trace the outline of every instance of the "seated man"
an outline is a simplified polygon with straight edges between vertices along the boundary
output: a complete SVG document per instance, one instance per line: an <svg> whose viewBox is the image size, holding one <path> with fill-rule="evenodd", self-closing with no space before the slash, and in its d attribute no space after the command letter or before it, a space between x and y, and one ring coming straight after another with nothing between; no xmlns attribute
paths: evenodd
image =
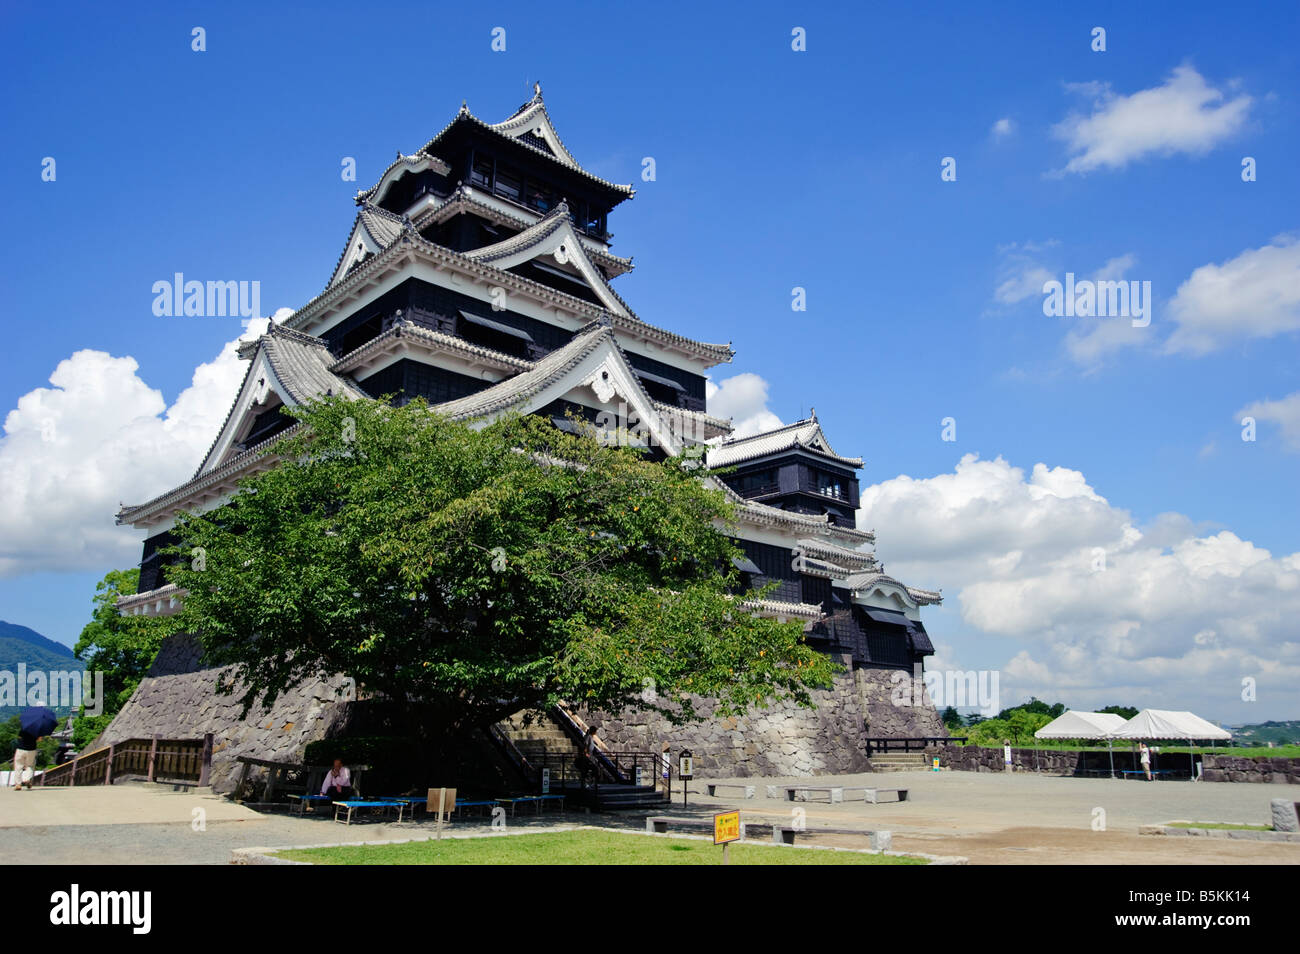
<svg viewBox="0 0 1300 954"><path fill-rule="evenodd" d="M333 801L346 800L352 798L355 793L351 785L350 773L340 759L335 759L331 770L325 777L320 794L329 797Z"/></svg>

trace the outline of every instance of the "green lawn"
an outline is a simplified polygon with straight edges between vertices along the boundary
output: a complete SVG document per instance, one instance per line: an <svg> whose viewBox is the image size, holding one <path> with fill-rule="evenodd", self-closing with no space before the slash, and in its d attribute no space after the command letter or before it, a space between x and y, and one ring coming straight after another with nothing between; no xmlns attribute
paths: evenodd
<svg viewBox="0 0 1300 954"><path fill-rule="evenodd" d="M278 857L317 864L364 865L696 865L721 864L722 848L708 842L603 831L583 830L575 831L417 842L389 845L363 845L302 849L279 852ZM926 864L925 859L844 852L736 844L731 845L730 863L746 865L841 865Z"/></svg>
<svg viewBox="0 0 1300 954"><path fill-rule="evenodd" d="M1273 831L1272 827L1267 825L1257 825L1226 823L1179 822L1171 824L1166 827L1229 830Z"/></svg>

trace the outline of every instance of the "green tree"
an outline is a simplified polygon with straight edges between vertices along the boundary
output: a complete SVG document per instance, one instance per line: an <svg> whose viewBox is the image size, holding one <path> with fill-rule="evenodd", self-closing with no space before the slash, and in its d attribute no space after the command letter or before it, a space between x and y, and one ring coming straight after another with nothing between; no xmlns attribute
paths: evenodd
<svg viewBox="0 0 1300 954"><path fill-rule="evenodd" d="M965 727L962 718L953 706L946 707L941 715L941 720L945 727L951 732L960 730Z"/></svg>
<svg viewBox="0 0 1300 954"><path fill-rule="evenodd" d="M304 423L276 448L281 463L244 481L241 494L227 508L179 517L175 531L183 542L167 578L188 592L175 626L198 635L211 662L235 666L227 691L239 682L245 707L264 694L270 699L309 676L338 673L353 677L362 689L406 708L430 747L454 733L489 724L519 709L548 706L562 699L600 709L651 708L681 722L696 717L695 696L718 699L717 714L730 715L785 698L810 706L809 688L829 685L834 665L804 642L800 624L754 617L733 594L735 544L722 531L731 512L723 494L705 486L687 460L656 461L583 435L568 435L536 417L510 417L478 430L441 418L418 400L402 407L332 398L290 411Z"/></svg>
<svg viewBox="0 0 1300 954"><path fill-rule="evenodd" d="M89 680L95 670L104 673L103 713L93 717L83 715L73 723L73 743L80 749L99 735L130 697L153 661L170 624L164 619L140 616L121 616L116 607L118 598L138 592L139 569L110 570L97 585L91 621L84 627L74 648L76 655L87 662L86 675Z"/></svg>
<svg viewBox="0 0 1300 954"><path fill-rule="evenodd" d="M1135 707L1113 706L1109 706L1096 711L1103 713L1109 713L1119 715L1125 719L1130 720L1138 714L1139 710Z"/></svg>

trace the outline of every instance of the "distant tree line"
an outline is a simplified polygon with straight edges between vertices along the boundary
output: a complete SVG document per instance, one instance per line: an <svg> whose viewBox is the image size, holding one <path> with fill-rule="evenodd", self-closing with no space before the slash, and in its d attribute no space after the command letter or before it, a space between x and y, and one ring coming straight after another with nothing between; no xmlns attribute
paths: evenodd
<svg viewBox="0 0 1300 954"><path fill-rule="evenodd" d="M1034 744L1034 733L1064 713L1067 708L1064 703L1049 704L1032 696L1029 701L1020 705L1004 709L994 717L986 717L978 713L969 713L963 717L952 705L943 710L941 718L950 735L967 737L971 743L983 746L999 746L1009 739L1014 746ZM1095 711L1117 714L1127 720L1133 718L1139 711L1136 707L1109 706ZM1075 740L1083 745L1086 740Z"/></svg>

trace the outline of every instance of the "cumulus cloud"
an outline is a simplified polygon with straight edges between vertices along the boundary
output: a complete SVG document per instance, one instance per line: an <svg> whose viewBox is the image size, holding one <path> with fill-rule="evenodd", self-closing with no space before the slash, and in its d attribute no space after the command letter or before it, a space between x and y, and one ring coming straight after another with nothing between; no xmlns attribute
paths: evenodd
<svg viewBox="0 0 1300 954"><path fill-rule="evenodd" d="M1166 350L1172 353L1204 354L1235 340L1272 337L1300 329L1300 242L1293 236L1283 236L1260 248L1247 250L1221 264L1206 264L1196 269L1179 287L1168 309L1176 327L1166 343Z"/></svg>
<svg viewBox="0 0 1300 954"><path fill-rule="evenodd" d="M767 408L768 394L768 382L760 376L752 373L742 373L715 383L711 380L706 383L706 396L708 413L721 418L731 418L735 427L734 436L743 437L782 426L782 420Z"/></svg>
<svg viewBox="0 0 1300 954"><path fill-rule="evenodd" d="M991 128L990 132L994 139L1003 139L1013 134L1016 129L1016 123L1010 118L1003 117L997 120Z"/></svg>
<svg viewBox="0 0 1300 954"><path fill-rule="evenodd" d="M1154 155L1203 154L1244 127L1253 99L1244 93L1230 98L1224 90L1212 87L1192 66L1184 65L1175 68L1163 84L1128 95L1116 94L1107 83L1072 84L1067 89L1092 98L1090 114L1072 113L1052 129L1055 136L1064 141L1071 157L1062 173L1084 173L1101 168L1120 169L1132 161Z"/></svg>
<svg viewBox="0 0 1300 954"><path fill-rule="evenodd" d="M236 355L237 339L227 343L213 360L196 367L190 384L169 407L162 394L139 377L136 359L88 349L78 351L60 362L49 377L50 387L37 388L22 396L6 416L0 443L0 487L4 488L5 507L0 508L0 575L9 576L32 572L98 569L135 564L140 549L137 534L116 526L113 518L121 502L139 503L189 478L219 429L247 366ZM265 331L268 319L254 319L242 337L251 339ZM281 308L272 320L283 320L291 311Z"/></svg>
<svg viewBox="0 0 1300 954"><path fill-rule="evenodd" d="M1279 426L1284 445L1291 450L1300 452L1300 392L1295 392L1281 399L1257 401L1238 411L1236 417L1238 421L1245 417L1252 417L1259 421L1273 422Z"/></svg>
<svg viewBox="0 0 1300 954"><path fill-rule="evenodd" d="M921 586L943 585L949 599L955 594L963 622L976 631L1024 644L1002 667L1004 689L1087 706L1124 698L1135 704L1169 708L1209 706L1220 713L1239 700L1242 677L1255 677L1262 691L1289 692L1300 674L1300 643L1292 622L1300 612L1300 553L1278 556L1226 530L1206 531L1181 514L1167 514L1140 528L1129 513L1100 496L1079 471L1037 463L1028 474L1001 458L989 461L967 454L952 472L921 480L903 476L863 489L860 525L874 527L891 575Z"/></svg>

